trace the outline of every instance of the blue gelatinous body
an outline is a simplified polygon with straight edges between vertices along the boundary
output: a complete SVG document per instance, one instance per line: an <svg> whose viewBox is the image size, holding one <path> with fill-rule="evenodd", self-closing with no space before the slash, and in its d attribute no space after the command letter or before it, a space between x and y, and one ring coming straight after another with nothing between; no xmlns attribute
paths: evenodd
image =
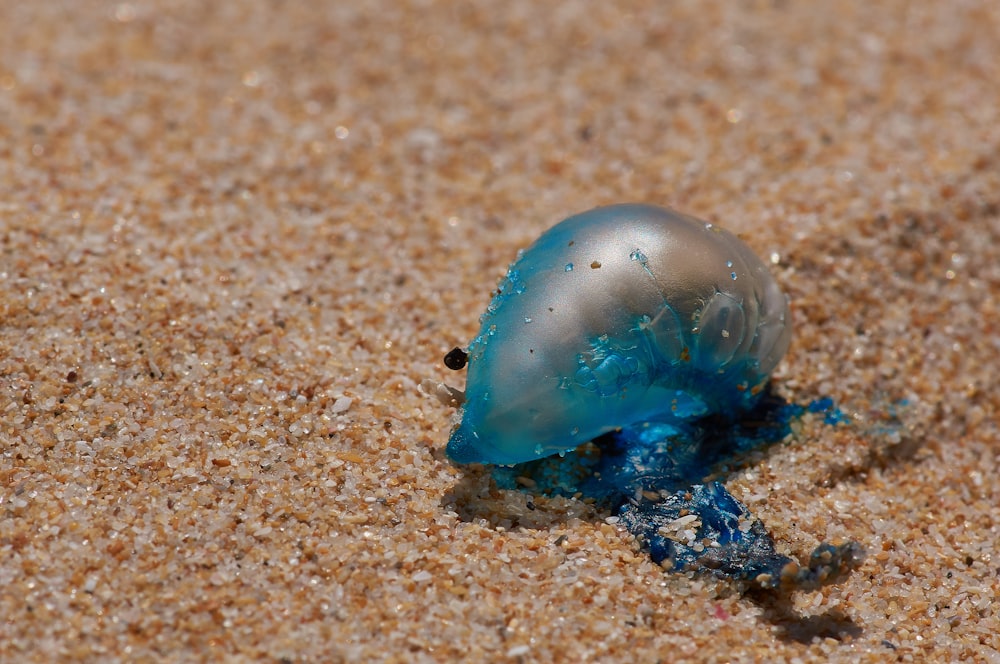
<svg viewBox="0 0 1000 664"><path fill-rule="evenodd" d="M461 422L452 432L446 452L458 463L514 464L562 452L616 429L682 424L711 414L734 418L754 404L769 375L789 347L791 328L787 301L762 262L740 239L716 226L667 209L644 205L619 205L592 210L564 220L542 235L512 266L481 320L481 330L469 347L467 387Z"/></svg>

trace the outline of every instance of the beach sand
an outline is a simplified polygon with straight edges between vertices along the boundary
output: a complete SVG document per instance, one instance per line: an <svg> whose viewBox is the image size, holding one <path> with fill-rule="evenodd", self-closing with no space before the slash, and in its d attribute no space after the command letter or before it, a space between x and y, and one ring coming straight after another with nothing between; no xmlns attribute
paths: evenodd
<svg viewBox="0 0 1000 664"><path fill-rule="evenodd" d="M1000 360L1000 4L993 2L506 2L0 2L0 645L2 661L664 661L1000 662L1000 438L997 427ZM464 385L440 358L473 337L492 290L518 252L553 223L582 209L631 200L670 206L733 230L767 261L792 301L796 337L774 377L775 393L795 404L830 396L848 419L835 427L807 415L789 440L761 451L722 478L729 490L763 520L782 552L801 559L821 541L856 540L868 551L864 564L838 585L780 596L746 592L731 582L661 570L608 513L584 501L496 489L486 469L454 467L443 454L454 410L417 389L423 379Z"/></svg>

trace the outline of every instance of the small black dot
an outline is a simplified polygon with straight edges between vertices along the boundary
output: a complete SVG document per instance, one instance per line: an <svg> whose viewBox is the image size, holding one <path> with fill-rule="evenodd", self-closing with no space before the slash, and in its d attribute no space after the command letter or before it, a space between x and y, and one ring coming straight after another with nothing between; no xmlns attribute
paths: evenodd
<svg viewBox="0 0 1000 664"><path fill-rule="evenodd" d="M447 368L457 371L463 369L466 365L468 358L468 354L463 349L456 347L447 353L444 358L444 363Z"/></svg>

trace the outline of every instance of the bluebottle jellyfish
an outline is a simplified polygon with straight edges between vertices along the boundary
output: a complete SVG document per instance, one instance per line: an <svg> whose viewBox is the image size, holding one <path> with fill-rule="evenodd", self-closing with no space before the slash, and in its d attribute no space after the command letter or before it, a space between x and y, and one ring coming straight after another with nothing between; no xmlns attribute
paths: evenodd
<svg viewBox="0 0 1000 664"><path fill-rule="evenodd" d="M469 346L467 385L461 424L451 434L446 452L457 463L513 464L568 451L602 434L654 422L681 423L715 413L734 418L751 407L791 341L789 303L762 262L741 240L718 226L666 209L645 205L618 205L596 209L568 218L546 232L512 265L481 320L481 330Z"/></svg>
<svg viewBox="0 0 1000 664"><path fill-rule="evenodd" d="M672 568L709 570L720 576L751 581L764 588L816 586L829 581L861 560L856 544L821 545L804 566L779 553L763 525L717 481L705 481L713 464L758 445L768 428L741 431L739 419L762 406L770 374L789 348L792 332L788 301L763 263L744 242L720 227L674 211L649 205L627 204L594 209L568 218L544 233L513 262L480 320L481 328L466 350L457 347L445 357L448 368L468 370L460 418L445 448L453 462L494 464L497 484L512 486L512 474L534 475L556 489L567 486L616 510L622 523L646 544L653 559ZM773 409L756 417L781 430L790 415L773 416Z"/></svg>

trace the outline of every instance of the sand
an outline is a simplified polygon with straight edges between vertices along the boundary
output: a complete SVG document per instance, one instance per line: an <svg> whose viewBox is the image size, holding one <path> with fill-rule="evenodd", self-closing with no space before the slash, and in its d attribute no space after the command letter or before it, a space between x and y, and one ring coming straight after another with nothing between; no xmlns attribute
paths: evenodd
<svg viewBox="0 0 1000 664"><path fill-rule="evenodd" d="M998 358L1000 347L1000 5L994 2L544 3L525 2L0 2L0 661L836 661L1000 662ZM745 593L730 582L662 571L605 511L579 500L497 490L486 470L456 468L442 455L454 411L417 389L424 378L463 386L440 358L476 334L478 316L515 253L555 221L597 205L630 201L668 205L737 231L769 264L793 303L796 338L775 375L775 392L795 404L831 396L849 420L834 427L807 416L790 440L762 451L723 478L729 490L763 520L784 553L800 558L823 540L856 539L869 553L862 567L836 586L779 597Z"/></svg>

